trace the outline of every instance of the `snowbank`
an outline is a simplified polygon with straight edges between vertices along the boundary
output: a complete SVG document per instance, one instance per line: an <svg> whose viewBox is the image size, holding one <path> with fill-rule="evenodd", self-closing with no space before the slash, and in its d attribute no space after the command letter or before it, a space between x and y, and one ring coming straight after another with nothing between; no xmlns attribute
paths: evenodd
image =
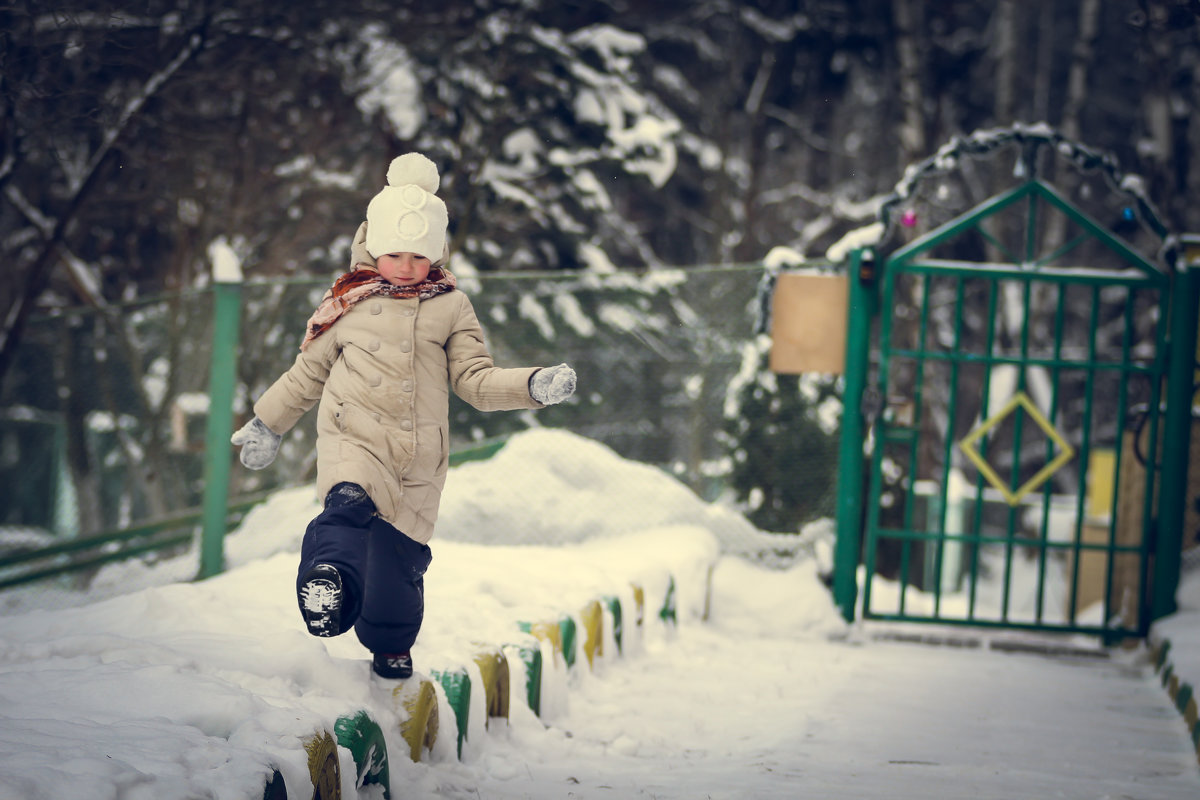
<svg viewBox="0 0 1200 800"><path fill-rule="evenodd" d="M710 531L718 538L731 541L756 535L756 529L734 510L700 502L693 491L657 467L626 460L602 444L559 430L532 430L515 436L494 456L486 461L470 462L456 469L446 488L437 529L437 539L488 544L559 544L677 525L693 525Z"/></svg>

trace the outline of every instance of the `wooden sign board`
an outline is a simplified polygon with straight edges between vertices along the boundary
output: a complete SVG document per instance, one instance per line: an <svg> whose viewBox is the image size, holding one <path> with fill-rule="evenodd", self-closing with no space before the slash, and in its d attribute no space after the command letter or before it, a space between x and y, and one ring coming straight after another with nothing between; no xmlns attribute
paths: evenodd
<svg viewBox="0 0 1200 800"><path fill-rule="evenodd" d="M844 371L848 301L848 284L846 275L783 273L778 276L772 300L771 332L772 342L769 364L771 371L782 374L822 373L839 375Z"/></svg>

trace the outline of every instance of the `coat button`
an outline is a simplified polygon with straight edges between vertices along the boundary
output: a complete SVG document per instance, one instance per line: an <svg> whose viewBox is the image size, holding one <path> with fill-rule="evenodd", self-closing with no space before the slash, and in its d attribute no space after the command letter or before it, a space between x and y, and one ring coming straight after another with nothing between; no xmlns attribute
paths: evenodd
<svg viewBox="0 0 1200 800"><path fill-rule="evenodd" d="M409 379L404 379L401 384L401 388L403 392L413 392L413 381Z"/></svg>
<svg viewBox="0 0 1200 800"><path fill-rule="evenodd" d="M409 431L413 429L413 422L409 419L405 419L400 422L399 426L402 430Z"/></svg>
<svg viewBox="0 0 1200 800"><path fill-rule="evenodd" d="M368 380L368 384L373 387L377 387L381 385L382 381L382 376L377 374L369 377Z"/></svg>
<svg viewBox="0 0 1200 800"><path fill-rule="evenodd" d="M371 340L368 345L368 351L375 352L379 350L381 346L381 341L377 340Z"/></svg>
<svg viewBox="0 0 1200 800"><path fill-rule="evenodd" d="M379 315L382 311L382 306L379 302L375 302L371 304L369 311L373 315Z"/></svg>
<svg viewBox="0 0 1200 800"><path fill-rule="evenodd" d="M402 315L408 317L415 315L415 309L410 306L405 306L402 311Z"/></svg>
<svg viewBox="0 0 1200 800"><path fill-rule="evenodd" d="M400 342L399 347L402 352L406 353L410 352L411 348L411 341L405 340Z"/></svg>

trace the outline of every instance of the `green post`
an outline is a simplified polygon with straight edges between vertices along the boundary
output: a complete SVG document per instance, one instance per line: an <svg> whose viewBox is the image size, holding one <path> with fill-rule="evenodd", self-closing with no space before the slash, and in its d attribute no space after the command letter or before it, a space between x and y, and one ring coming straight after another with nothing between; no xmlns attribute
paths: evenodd
<svg viewBox="0 0 1200 800"><path fill-rule="evenodd" d="M240 268L218 269L214 286L213 334L209 390L210 401L206 432L202 537L199 578L204 579L220 573L224 567L223 540L225 535L231 462L229 441L233 425L233 410L242 292Z"/></svg>
<svg viewBox="0 0 1200 800"><path fill-rule="evenodd" d="M861 514L863 506L863 489L862 485L864 428L863 402L869 361L870 333L878 302L875 290L874 254L871 250L856 249L850 252L848 267L849 301L847 329L844 390L837 484L837 538L834 556L833 592L835 601L847 622L853 621L858 591L856 576L860 556Z"/></svg>
<svg viewBox="0 0 1200 800"><path fill-rule="evenodd" d="M1200 268L1190 262L1175 274L1170 294L1169 329L1170 340L1163 436L1161 484L1159 494L1157 536L1155 551L1151 622L1172 613L1177 609L1175 596L1179 580L1189 461L1192 418L1192 400L1195 382L1198 305L1200 298Z"/></svg>

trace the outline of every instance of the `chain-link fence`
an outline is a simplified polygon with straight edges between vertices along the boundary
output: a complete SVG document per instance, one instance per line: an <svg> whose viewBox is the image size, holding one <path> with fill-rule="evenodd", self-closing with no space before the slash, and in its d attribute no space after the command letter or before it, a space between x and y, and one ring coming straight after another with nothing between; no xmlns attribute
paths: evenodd
<svg viewBox="0 0 1200 800"><path fill-rule="evenodd" d="M727 387L741 366L743 349L754 337L754 304L761 271L752 267L604 275L485 275L460 280L460 287L471 297L496 363L502 366L572 364L578 374L578 396L570 403L532 413L482 413L451 397L451 450L534 426L561 427L607 444L624 457L665 466L702 491L706 465L724 454L713 433L721 429ZM239 399L243 412L293 362L307 317L327 287L327 282L246 286L242 353L239 357L239 385L246 392ZM286 439L276 464L262 474L237 476L244 492L313 475L315 415L307 415Z"/></svg>
<svg viewBox="0 0 1200 800"><path fill-rule="evenodd" d="M753 467L754 480L813 484L797 521L827 514L831 508L834 446L764 471L790 433L785 426L746 442L746 425L728 422L774 390L756 326L762 267L713 267L643 273L489 274L460 278L460 287L472 298L497 364L504 366L572 364L579 376L577 396L568 403L536 412L482 413L451 397L452 450L459 450L534 426L560 427L606 444L623 457L662 466L710 501L734 485L753 505L755 493L730 477ZM129 528L199 507L203 496L204 444L213 320L211 291L193 291L102 310L72 310L33 321L25 332L17 363L0 390L0 562L22 550ZM249 417L251 403L293 362L307 320L330 280L251 282L244 285L235 426ZM276 463L261 472L233 469L232 502L315 477L315 414L309 414L285 437Z"/></svg>

